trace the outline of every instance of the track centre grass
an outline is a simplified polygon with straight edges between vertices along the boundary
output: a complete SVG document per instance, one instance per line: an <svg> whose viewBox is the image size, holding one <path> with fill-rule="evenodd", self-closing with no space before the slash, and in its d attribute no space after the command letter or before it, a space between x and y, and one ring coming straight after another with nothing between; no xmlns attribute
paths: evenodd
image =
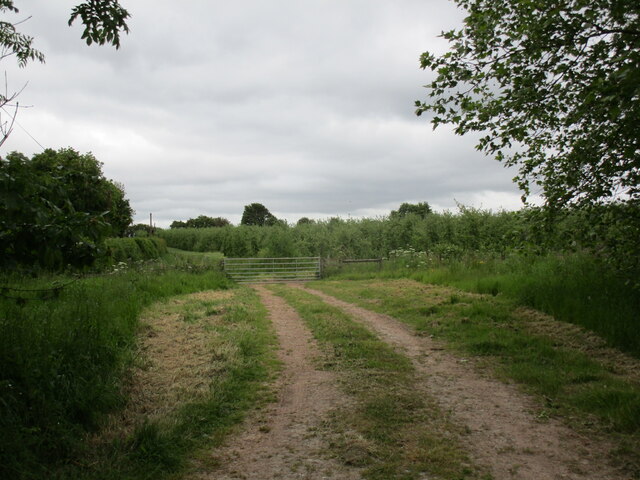
<svg viewBox="0 0 640 480"><path fill-rule="evenodd" d="M272 290L286 299L300 314L326 354L325 367L335 369L341 378L343 388L353 399L353 404L335 413L331 426L334 430L332 449L343 462L364 468L363 477L370 479L420 479L427 473L442 479L472 479L489 478L471 464L459 440L464 433L449 420L447 416L425 392L416 389L416 373L408 358L398 353L368 330L340 310L324 303L319 298L301 290L280 286L271 286Z"/></svg>

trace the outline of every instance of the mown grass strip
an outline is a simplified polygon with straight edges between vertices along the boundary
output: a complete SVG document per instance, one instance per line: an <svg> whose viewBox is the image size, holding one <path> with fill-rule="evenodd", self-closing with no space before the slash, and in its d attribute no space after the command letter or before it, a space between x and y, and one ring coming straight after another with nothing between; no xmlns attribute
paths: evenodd
<svg viewBox="0 0 640 480"><path fill-rule="evenodd" d="M168 296L208 289L227 289L230 284L220 272L204 271L197 273L160 264L151 264L117 271L111 274L78 279L66 276L44 276L33 278L15 275L3 275L1 281L6 288L0 296L0 478L44 478L58 463L71 462L83 452L85 435L98 427L105 413L121 407L124 400L121 393L122 376L131 363L139 314L145 306ZM67 285L59 290L51 290L57 285Z"/></svg>
<svg viewBox="0 0 640 480"><path fill-rule="evenodd" d="M336 411L332 427L341 433L333 437L333 450L345 463L363 467L365 479L423 479L425 473L445 479L481 478L482 473L472 465L461 445L461 432L425 393L416 389L416 374L409 359L398 353L363 326L338 309L324 303L317 297L303 291L282 286L271 286L272 290L283 297L296 309L312 331L326 355L326 365L339 373L344 388L354 399L354 404Z"/></svg>
<svg viewBox="0 0 640 480"><path fill-rule="evenodd" d="M360 281L336 281L314 282L313 287L344 300L378 312L390 315L412 326L418 334L429 334L446 341L455 349L464 354L482 358L504 378L514 380L542 398L545 406L539 413L541 417L560 414L583 426L589 426L596 420L600 427L621 435L622 443L636 452L627 460L636 463L630 467L636 470L640 464L640 385L619 377L581 351L557 345L553 338L534 334L528 331L526 323L514 313L514 306L506 301L490 296L469 294L450 288L424 285L408 280L364 280Z"/></svg>
<svg viewBox="0 0 640 480"><path fill-rule="evenodd" d="M106 444L99 445L92 455L86 457L82 468L73 467L60 472L60 478L77 478L113 480L124 478L135 480L173 478L187 466L186 460L195 456L197 451L219 445L230 429L240 421L249 408L268 398L268 391L264 386L275 370L275 337L265 310L254 291L247 288L237 288L234 296L223 301L213 302L190 299L178 305L179 317L176 321L200 325L210 347L211 377L202 380L211 381L205 394L186 394L170 413L159 418L139 418L135 430L125 437L118 437Z"/></svg>

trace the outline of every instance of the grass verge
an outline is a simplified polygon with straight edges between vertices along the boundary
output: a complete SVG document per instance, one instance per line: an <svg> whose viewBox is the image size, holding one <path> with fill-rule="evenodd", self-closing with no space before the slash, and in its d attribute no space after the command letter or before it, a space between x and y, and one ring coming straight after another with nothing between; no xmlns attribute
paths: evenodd
<svg viewBox="0 0 640 480"><path fill-rule="evenodd" d="M416 267L413 262L390 262L380 273L370 265L355 266L334 276L335 279L396 278L409 278L427 284L449 285L468 291L496 296L500 294L509 298L524 306L531 307L552 315L557 319L582 326L598 334L612 345L640 358L640 331L637 320L640 316L640 297L636 288L615 274L611 268L592 256L582 253L564 255L528 256L516 255L505 260L489 258L483 260L451 261L446 264L438 263L428 268Z"/></svg>
<svg viewBox="0 0 640 480"><path fill-rule="evenodd" d="M392 348L342 311L323 302L315 296L303 291L282 286L271 286L272 290L286 299L299 313L311 330L326 355L326 365L339 373L344 389L355 400L351 406L335 413L332 428L342 433L334 437L333 450L345 463L362 467L364 477L370 479L423 479L425 473L446 479L481 478L482 473L470 463L461 445L461 432L425 393L417 390L414 368L406 357L394 352Z"/></svg>
<svg viewBox="0 0 640 480"><path fill-rule="evenodd" d="M31 278L3 275L0 299L0 477L13 479L52 478L55 472L71 468L87 451L86 437L99 429L106 413L122 408L126 400L122 390L122 378L132 364L139 315L143 308L158 300L175 295L213 289L227 289L231 285L221 272L191 265L182 258L170 258L168 263L137 264L130 268L118 267L110 274L78 279L63 276ZM146 449L144 441L138 451Z"/></svg>
<svg viewBox="0 0 640 480"><path fill-rule="evenodd" d="M600 428L617 435L621 448L631 454L625 460L632 471L640 472L640 388L637 381L616 372L616 365L607 365L593 359L580 350L563 346L552 336L533 333L528 322L515 312L514 305L502 299L486 295L469 294L453 288L425 285L409 280L362 280L313 282L313 287L342 299L372 310L390 315L412 326L418 334L429 334L446 341L459 352L482 359L503 377L518 382L528 390L540 396L542 406L538 413L541 418L559 414L570 419L572 423L589 428L595 421Z"/></svg>
<svg viewBox="0 0 640 480"><path fill-rule="evenodd" d="M139 400L118 416L102 438L94 442L94 449L85 459L81 468L74 467L62 472L61 478L112 479L152 479L173 478L189 466L186 461L200 451L219 445L224 437L243 417L247 410L270 395L263 383L272 376L276 362L274 352L275 339L264 309L254 291L247 288L237 288L230 295L216 296L214 292L178 297L157 305L145 317L145 323L152 333L143 345L149 358L143 358L145 365L134 377L132 390L142 390L141 395L132 395ZM206 464L208 458L204 452L201 456Z"/></svg>

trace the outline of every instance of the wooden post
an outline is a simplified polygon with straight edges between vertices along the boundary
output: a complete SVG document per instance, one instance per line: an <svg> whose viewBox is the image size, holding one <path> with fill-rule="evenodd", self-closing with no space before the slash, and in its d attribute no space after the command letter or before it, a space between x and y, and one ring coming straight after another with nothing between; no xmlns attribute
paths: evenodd
<svg viewBox="0 0 640 480"><path fill-rule="evenodd" d="M155 229L152 218L152 213L150 213L150 233L151 235L155 235Z"/></svg>

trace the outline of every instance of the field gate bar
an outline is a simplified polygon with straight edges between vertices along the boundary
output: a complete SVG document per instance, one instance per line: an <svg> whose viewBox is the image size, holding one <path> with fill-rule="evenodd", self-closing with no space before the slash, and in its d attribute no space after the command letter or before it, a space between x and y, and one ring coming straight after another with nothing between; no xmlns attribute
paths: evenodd
<svg viewBox="0 0 640 480"><path fill-rule="evenodd" d="M240 283L274 283L292 281L307 281L319 279L322 273L321 257L284 257L282 258L225 258L223 264L224 270L227 275L234 280Z"/></svg>

